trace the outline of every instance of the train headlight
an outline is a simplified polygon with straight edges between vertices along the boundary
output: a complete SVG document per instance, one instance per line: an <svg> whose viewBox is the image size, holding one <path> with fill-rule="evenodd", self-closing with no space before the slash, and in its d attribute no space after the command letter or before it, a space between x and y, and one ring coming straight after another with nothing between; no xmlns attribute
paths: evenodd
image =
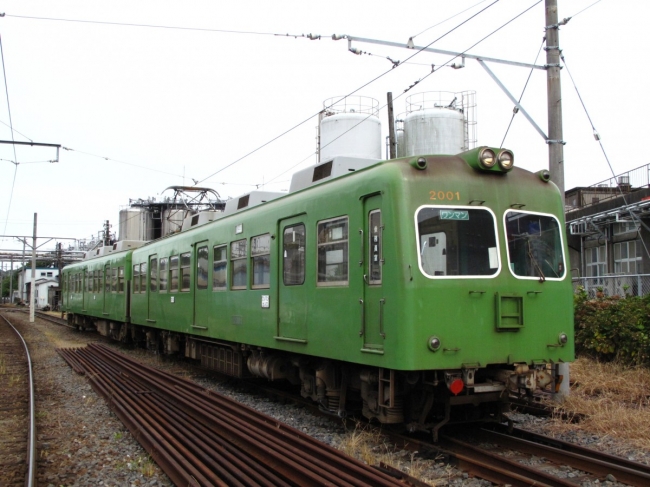
<svg viewBox="0 0 650 487"><path fill-rule="evenodd" d="M561 333L560 335L559 333L558 340L559 344L563 346L564 345L568 342L568 337L565 333Z"/></svg>
<svg viewBox="0 0 650 487"><path fill-rule="evenodd" d="M498 163L500 168L504 171L510 171L514 165L514 156L512 152L508 150L503 150L505 151L500 152L498 156Z"/></svg>
<svg viewBox="0 0 650 487"><path fill-rule="evenodd" d="M435 352L439 350L441 345L441 342L439 338L435 336L431 336L428 340L428 346L431 351Z"/></svg>
<svg viewBox="0 0 650 487"><path fill-rule="evenodd" d="M494 151L488 148L485 148L480 152L479 157L479 161L482 167L489 169L493 167L497 161L496 156Z"/></svg>

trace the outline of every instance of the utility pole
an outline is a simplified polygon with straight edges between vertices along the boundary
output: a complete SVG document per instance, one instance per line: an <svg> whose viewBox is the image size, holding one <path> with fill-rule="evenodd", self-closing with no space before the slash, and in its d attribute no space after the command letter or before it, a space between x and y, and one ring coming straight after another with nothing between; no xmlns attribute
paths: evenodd
<svg viewBox="0 0 650 487"><path fill-rule="evenodd" d="M564 209L565 186L564 181L564 166L563 147L565 143L563 139L561 83L560 74L561 69L560 62L560 54L558 13L557 0L545 0L546 38L547 98L548 127L549 163L549 170L552 180L559 189L562 200L562 205ZM568 363L557 363L555 374L561 378L559 390L556 390L557 394L556 399L561 402L570 393L569 380L570 371Z"/></svg>
<svg viewBox="0 0 650 487"><path fill-rule="evenodd" d="M33 236L32 250L31 271L30 310L30 323L34 323L35 319L35 308L36 304L35 297L36 291L35 287L36 263L36 251L37 247L36 243L37 237L37 213L34 213Z"/></svg>
<svg viewBox="0 0 650 487"><path fill-rule="evenodd" d="M565 143L563 139L560 72L560 59L559 30L557 0L545 0L546 22L546 47L547 87L548 138L547 143L549 147L549 169L552 181L558 186L564 203L564 169L563 147Z"/></svg>

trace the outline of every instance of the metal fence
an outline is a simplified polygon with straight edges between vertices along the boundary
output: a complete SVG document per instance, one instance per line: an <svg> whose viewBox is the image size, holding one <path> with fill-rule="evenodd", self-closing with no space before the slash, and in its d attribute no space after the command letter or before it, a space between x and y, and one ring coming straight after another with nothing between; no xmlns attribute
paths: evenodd
<svg viewBox="0 0 650 487"><path fill-rule="evenodd" d="M623 275L575 278L572 279L574 290L575 292L579 286L583 287L590 297L596 297L597 292L601 292L606 296L642 296L650 293L650 274L637 274L633 275Z"/></svg>

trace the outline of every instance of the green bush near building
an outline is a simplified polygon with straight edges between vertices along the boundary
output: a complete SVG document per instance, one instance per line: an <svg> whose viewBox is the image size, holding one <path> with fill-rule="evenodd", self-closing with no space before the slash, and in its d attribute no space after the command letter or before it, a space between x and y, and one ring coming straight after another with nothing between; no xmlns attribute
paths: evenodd
<svg viewBox="0 0 650 487"><path fill-rule="evenodd" d="M602 361L616 361L626 365L634 366L650 364L650 296L606 296L601 292L597 292L595 298L591 298L583 288L579 288L574 297L575 321L575 334L576 354L587 355Z"/></svg>

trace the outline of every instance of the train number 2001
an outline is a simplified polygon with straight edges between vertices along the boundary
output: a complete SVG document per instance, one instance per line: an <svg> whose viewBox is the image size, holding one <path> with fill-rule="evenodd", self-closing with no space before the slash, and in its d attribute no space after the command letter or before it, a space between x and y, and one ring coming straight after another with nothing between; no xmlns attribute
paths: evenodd
<svg viewBox="0 0 650 487"><path fill-rule="evenodd" d="M457 201L461 200L460 199L460 192L444 191L437 191L429 191L429 200Z"/></svg>

